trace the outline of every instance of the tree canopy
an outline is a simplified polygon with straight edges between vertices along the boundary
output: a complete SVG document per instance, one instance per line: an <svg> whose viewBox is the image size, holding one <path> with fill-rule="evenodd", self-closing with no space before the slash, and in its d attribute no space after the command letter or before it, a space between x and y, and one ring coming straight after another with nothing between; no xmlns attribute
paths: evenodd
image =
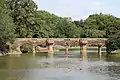
<svg viewBox="0 0 120 80"><path fill-rule="evenodd" d="M6 8L9 9L10 13L10 15L13 19L14 22L16 26L15 32L16 30L16 37L31 37L32 36L31 33L31 28L33 27L34 23L34 16L36 9L37 11L37 5L33 2L35 1L29 0L6 0L6 4L5 2L6 6Z"/></svg>
<svg viewBox="0 0 120 80"><path fill-rule="evenodd" d="M108 14L101 14L103 13L89 15L89 17L84 20L72 21L72 18L68 17L60 17L56 15L46 11L42 10L37 10L37 6L35 2L32 0L0 0L0 33L3 35L0 35L0 45L2 45L4 44L11 39L16 38L89 38L109 38L109 42L107 43L108 51L108 52L112 52L110 51L120 48L119 44L117 44L119 41L119 31L120 19L112 15Z"/></svg>
<svg viewBox="0 0 120 80"><path fill-rule="evenodd" d="M116 22L117 18L111 15L108 15L100 13L101 14L95 14L91 15L85 20L83 20L85 21L81 23L80 21L81 27L82 27L84 32L83 31L83 35L82 33L83 37L99 38L101 38L107 37L106 34L106 29L108 26L108 25L113 23Z"/></svg>
<svg viewBox="0 0 120 80"><path fill-rule="evenodd" d="M0 7L1 5L0 12L0 51L5 52L3 51L7 51L6 47L5 47L7 42L12 40L14 37L14 24L12 19L9 15L9 13L7 9L5 9L4 5L3 7L3 2L0 1Z"/></svg>
<svg viewBox="0 0 120 80"><path fill-rule="evenodd" d="M108 36L107 49L107 53L111 53L112 51L116 51L114 50L120 49L120 22L116 22L118 23L110 24L106 31L106 33Z"/></svg>

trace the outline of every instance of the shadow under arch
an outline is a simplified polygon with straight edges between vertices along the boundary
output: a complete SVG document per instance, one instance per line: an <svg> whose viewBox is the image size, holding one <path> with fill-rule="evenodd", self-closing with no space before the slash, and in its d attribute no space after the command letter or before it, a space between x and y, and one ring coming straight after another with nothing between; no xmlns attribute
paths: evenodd
<svg viewBox="0 0 120 80"><path fill-rule="evenodd" d="M20 48L21 52L24 53L29 53L33 51L32 48L33 50L33 44L30 43L26 43L20 46Z"/></svg>
<svg viewBox="0 0 120 80"><path fill-rule="evenodd" d="M21 45L20 48L21 52L24 53L32 53L33 51L33 44L31 43L25 43ZM35 51L38 52L48 52L48 47L47 49L46 43L35 43L34 47L35 45Z"/></svg>

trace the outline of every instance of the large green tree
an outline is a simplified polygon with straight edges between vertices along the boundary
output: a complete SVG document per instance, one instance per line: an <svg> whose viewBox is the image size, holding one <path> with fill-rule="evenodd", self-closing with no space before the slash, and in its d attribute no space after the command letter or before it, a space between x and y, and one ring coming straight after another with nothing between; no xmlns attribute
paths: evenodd
<svg viewBox="0 0 120 80"><path fill-rule="evenodd" d="M106 43L107 47L107 53L110 53L115 50L120 49L120 22L119 21L113 24L110 24L107 29L106 32L106 33L108 36L108 42Z"/></svg>
<svg viewBox="0 0 120 80"><path fill-rule="evenodd" d="M61 18L58 23L56 28L56 32L55 37L60 37L67 38L71 38L72 36L72 38L76 37L80 37L79 30L81 29L77 28L78 27L74 24L75 23L66 18Z"/></svg>
<svg viewBox="0 0 120 80"><path fill-rule="evenodd" d="M4 0L0 0L0 10L2 10L4 2Z"/></svg>
<svg viewBox="0 0 120 80"><path fill-rule="evenodd" d="M32 28L34 36L33 34L33 37L47 37L51 38L55 37L53 38L60 37L79 37L79 32L78 34L79 29L77 27L72 21L70 18L65 18L59 17L46 11L40 10L41 11L37 11L35 17L35 24L33 28Z"/></svg>
<svg viewBox="0 0 120 80"><path fill-rule="evenodd" d="M0 1L0 8L1 6L0 11L0 51L2 52L6 52L7 51L6 47L6 43L9 41L11 41L14 37L14 25L12 19L9 15L8 9L7 11L3 5L3 2Z"/></svg>
<svg viewBox="0 0 120 80"><path fill-rule="evenodd" d="M84 34L87 38L88 37L100 38L107 37L106 34L106 29L108 26L108 25L113 23L116 22L117 18L111 15L108 15L100 13L101 14L94 14L89 16L84 22L84 28L83 26Z"/></svg>
<svg viewBox="0 0 120 80"><path fill-rule="evenodd" d="M16 37L32 37L32 32L31 28L33 27L34 23L34 14L37 9L37 5L35 4L33 0L6 0L6 8L10 10L10 15L13 19L14 22L16 26L16 31L15 29L16 33Z"/></svg>
<svg viewBox="0 0 120 80"><path fill-rule="evenodd" d="M34 36L33 34L33 37L54 37L55 28L56 28L59 17L46 11L40 10L38 11L36 11L35 18L35 24L33 28L32 28Z"/></svg>
<svg viewBox="0 0 120 80"><path fill-rule="evenodd" d="M77 27L78 32L79 36L77 37L81 37L84 38L85 37L83 28L84 26L84 20L81 19L80 21L74 21L74 22Z"/></svg>

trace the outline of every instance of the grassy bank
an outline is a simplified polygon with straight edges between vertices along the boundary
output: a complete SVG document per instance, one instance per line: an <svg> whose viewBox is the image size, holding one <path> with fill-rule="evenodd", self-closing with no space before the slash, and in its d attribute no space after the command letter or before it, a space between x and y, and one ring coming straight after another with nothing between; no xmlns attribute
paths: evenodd
<svg viewBox="0 0 120 80"><path fill-rule="evenodd" d="M69 47L69 49L70 51L75 50L80 50L80 47ZM86 49L91 50L97 50L99 48L97 47L89 47ZM61 51L65 50L65 48L56 48ZM105 50L107 48L103 47L102 50Z"/></svg>
<svg viewBox="0 0 120 80"><path fill-rule="evenodd" d="M120 55L120 49L118 50L112 51L112 53L119 53Z"/></svg>

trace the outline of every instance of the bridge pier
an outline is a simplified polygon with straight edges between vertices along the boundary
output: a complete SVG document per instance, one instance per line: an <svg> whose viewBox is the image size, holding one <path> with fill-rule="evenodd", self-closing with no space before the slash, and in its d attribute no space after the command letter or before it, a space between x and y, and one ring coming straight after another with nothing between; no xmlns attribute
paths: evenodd
<svg viewBox="0 0 120 80"><path fill-rule="evenodd" d="M102 46L101 42L98 46L98 55L101 56L102 54Z"/></svg>
<svg viewBox="0 0 120 80"><path fill-rule="evenodd" d="M65 42L65 55L67 55L69 50L68 51L69 45L69 43L67 42Z"/></svg>
<svg viewBox="0 0 120 80"><path fill-rule="evenodd" d="M65 55L68 55L68 46L65 46Z"/></svg>
<svg viewBox="0 0 120 80"><path fill-rule="evenodd" d="M54 41L51 39L47 39L46 42L46 44L48 48L48 54L52 54L53 56L54 50Z"/></svg>
<svg viewBox="0 0 120 80"><path fill-rule="evenodd" d="M52 44L51 43L48 47L48 53L53 53L54 51L53 47L55 46Z"/></svg>
<svg viewBox="0 0 120 80"><path fill-rule="evenodd" d="M22 54L21 50L20 49L20 45L15 45L17 44L13 45L15 44L10 44L9 47L9 53L7 54L19 54L17 55Z"/></svg>
<svg viewBox="0 0 120 80"><path fill-rule="evenodd" d="M21 49L20 51L20 47L19 45L16 49L18 54L22 54Z"/></svg>
<svg viewBox="0 0 120 80"><path fill-rule="evenodd" d="M80 52L84 58L85 55L86 57L87 55L87 45L88 41L84 40L80 40L79 43L80 41Z"/></svg>
<svg viewBox="0 0 120 80"><path fill-rule="evenodd" d="M33 44L33 50L32 51L34 57L36 54L35 44L34 46Z"/></svg>
<svg viewBox="0 0 120 80"><path fill-rule="evenodd" d="M35 41L33 41L32 46L32 51L34 57L36 54L35 43Z"/></svg>

